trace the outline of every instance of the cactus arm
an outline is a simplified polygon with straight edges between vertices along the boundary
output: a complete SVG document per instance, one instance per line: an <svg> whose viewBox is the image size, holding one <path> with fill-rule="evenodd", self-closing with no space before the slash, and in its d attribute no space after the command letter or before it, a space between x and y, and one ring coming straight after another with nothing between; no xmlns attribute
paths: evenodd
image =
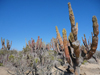
<svg viewBox="0 0 100 75"><path fill-rule="evenodd" d="M99 30L98 29L99 25L98 25L96 16L94 16L92 17L93 27L93 32L94 36L92 37L92 41L91 48L85 57L85 59L90 59L96 51L98 43L98 38Z"/></svg>
<svg viewBox="0 0 100 75"><path fill-rule="evenodd" d="M84 35L85 41L82 36L82 39L83 43L86 48L87 52L89 49L86 39L85 34Z"/></svg>
<svg viewBox="0 0 100 75"><path fill-rule="evenodd" d="M67 42L66 30L64 28L62 32L63 34L63 42L65 55L68 62L69 64L70 62L70 57L68 49Z"/></svg>
<svg viewBox="0 0 100 75"><path fill-rule="evenodd" d="M60 54L59 46L58 42L57 45L57 50Z"/></svg>
<svg viewBox="0 0 100 75"><path fill-rule="evenodd" d="M62 51L64 47L63 46L63 41L61 37L57 26L56 27L57 38L58 38Z"/></svg>
<svg viewBox="0 0 100 75"><path fill-rule="evenodd" d="M5 39L3 39L4 44L4 48L6 48L5 45Z"/></svg>
<svg viewBox="0 0 100 75"><path fill-rule="evenodd" d="M69 16L70 22L72 27L75 26L75 20L72 8L71 7L70 1L68 4L69 12Z"/></svg>
<svg viewBox="0 0 100 75"><path fill-rule="evenodd" d="M75 41L74 38L73 33L71 32L68 38L69 39L71 43Z"/></svg>
<svg viewBox="0 0 100 75"><path fill-rule="evenodd" d="M68 4L69 12L69 17L71 25L71 31L73 34L75 42L77 39L78 25L78 24L77 22L75 27L75 20L72 8L71 7L70 1Z"/></svg>
<svg viewBox="0 0 100 75"><path fill-rule="evenodd" d="M32 48L35 49L35 42L33 38L32 41Z"/></svg>
<svg viewBox="0 0 100 75"><path fill-rule="evenodd" d="M78 23L76 23L76 30L78 33Z"/></svg>
<svg viewBox="0 0 100 75"><path fill-rule="evenodd" d="M36 49L40 48L39 47L39 43L40 37L39 35L37 41L37 45Z"/></svg>
<svg viewBox="0 0 100 75"><path fill-rule="evenodd" d="M40 40L40 50L42 47L42 37Z"/></svg>

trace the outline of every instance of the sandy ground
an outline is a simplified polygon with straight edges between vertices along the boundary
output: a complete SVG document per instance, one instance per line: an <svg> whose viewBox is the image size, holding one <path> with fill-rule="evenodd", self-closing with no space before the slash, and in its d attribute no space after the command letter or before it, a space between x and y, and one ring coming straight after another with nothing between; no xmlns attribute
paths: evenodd
<svg viewBox="0 0 100 75"><path fill-rule="evenodd" d="M0 75L11 75L7 72L7 68L3 67L0 67Z"/></svg>
<svg viewBox="0 0 100 75"><path fill-rule="evenodd" d="M100 59L98 64L92 64L88 63L85 65L81 65L80 69L81 75L100 75ZM7 72L7 68L3 67L0 67L0 75L11 75ZM63 66L59 67L60 69L65 70L66 70L66 67L61 67ZM56 68L52 68L54 69L52 71L58 70Z"/></svg>
<svg viewBox="0 0 100 75"><path fill-rule="evenodd" d="M100 75L100 59L98 64L92 64L88 63L87 65L81 65L81 74L86 75Z"/></svg>

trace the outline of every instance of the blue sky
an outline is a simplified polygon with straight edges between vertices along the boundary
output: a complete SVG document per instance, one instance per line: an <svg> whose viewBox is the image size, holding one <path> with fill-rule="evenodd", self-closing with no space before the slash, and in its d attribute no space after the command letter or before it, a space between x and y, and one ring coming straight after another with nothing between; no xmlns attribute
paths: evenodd
<svg viewBox="0 0 100 75"><path fill-rule="evenodd" d="M69 35L71 31L71 27L69 17L68 7L67 3L70 2L74 13L75 18L75 22L78 22L78 40L80 40L82 44L82 39L81 39L86 33L86 37L88 40L90 36L91 38L91 33L93 30L92 25L92 17L93 15L97 16L98 22L99 25L100 25L100 6L100 1L98 0L0 0L0 40L1 38L1 37L9 40L11 41L12 39L12 45L11 49L23 50L22 49L24 45L25 48L25 38L27 39L27 43L32 37L36 41L38 36L44 40L42 41L46 41L45 42L49 43L52 37L56 38L56 33L55 26L58 26L59 31L62 37L62 30L64 27L67 31L67 36ZM100 40L99 38L98 46L98 50L100 50ZM0 44L0 49L1 47L1 42ZM99 33L99 37L100 39L100 35ZM99 29L100 31L100 26Z"/></svg>

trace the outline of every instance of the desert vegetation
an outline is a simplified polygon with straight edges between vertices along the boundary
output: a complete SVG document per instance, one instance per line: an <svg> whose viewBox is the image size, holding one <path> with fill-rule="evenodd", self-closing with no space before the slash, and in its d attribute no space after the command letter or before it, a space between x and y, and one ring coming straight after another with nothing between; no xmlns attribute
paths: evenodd
<svg viewBox="0 0 100 75"><path fill-rule="evenodd" d="M96 52L97 47L98 43L98 36L99 32L98 25L99 27L96 16L93 16L92 19L93 25L92 42L88 41L88 44L87 41L85 34L84 35L84 40L82 37L83 45L80 45L80 43L78 39L77 40L78 30L78 23L75 24L75 20L74 15L70 2L68 4L69 14L69 18L71 25L71 31L69 36L67 38L67 32L65 28L62 30L63 38L62 38L60 34L57 26L54 28L57 30L55 30L57 34L56 38L52 38L50 43L46 44L42 41L42 37L41 39L39 35L36 42L35 41L32 37L28 44L25 38L26 43L26 47L24 47L22 51L12 50L10 50L12 44L12 40L11 43L11 45L7 39L7 44L5 47L5 39L2 40L2 38L1 38L2 48L0 50L0 66L4 66L9 68L9 70L7 70L8 73L12 75L80 75L80 66L85 63L89 61L88 60L92 58L97 62L98 62L98 58L100 58L100 52L98 51ZM66 71L64 71L61 69L59 69L59 66L64 66L66 67ZM54 66L57 70L53 71ZM11 71L13 72L10 72Z"/></svg>

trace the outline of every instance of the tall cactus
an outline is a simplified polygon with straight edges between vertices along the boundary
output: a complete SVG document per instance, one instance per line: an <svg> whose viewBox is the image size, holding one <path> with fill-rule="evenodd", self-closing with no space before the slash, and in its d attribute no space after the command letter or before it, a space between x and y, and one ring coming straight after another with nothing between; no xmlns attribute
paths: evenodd
<svg viewBox="0 0 100 75"><path fill-rule="evenodd" d="M35 50L35 43L34 39L31 38L32 43L31 44L33 50Z"/></svg>
<svg viewBox="0 0 100 75"><path fill-rule="evenodd" d="M9 43L9 40L7 40L7 49L10 50L12 44L12 40L10 45Z"/></svg>
<svg viewBox="0 0 100 75"><path fill-rule="evenodd" d="M2 37L1 37L2 49L6 48L5 47L5 39L2 40Z"/></svg>
<svg viewBox="0 0 100 75"><path fill-rule="evenodd" d="M77 22L75 26L75 20L72 8L71 7L70 1L68 4L69 12L69 17L71 25L71 32L68 38L69 40L69 45L68 42L66 34L66 30L64 28L62 32L63 36L63 44L62 45L64 46L63 50L64 48L65 55L70 66L72 66L74 70L74 74L76 75L80 75L80 69L79 71L80 67L81 63L83 62L79 60L84 60L82 61L87 60L91 58L91 57L95 57L93 55L96 51L98 43L98 37L99 31L98 26L100 25L98 25L96 16L94 16L92 17L93 27L92 41L92 45L90 42L90 44L87 44L86 36L84 34L85 39L82 38L84 46L80 46L80 43L77 38L78 30L78 24ZM58 30L57 26L56 25L57 38L60 39L61 39L61 37ZM61 42L59 41L61 44L62 42L61 40ZM90 45L91 44L91 47ZM90 47L92 48L89 48Z"/></svg>

